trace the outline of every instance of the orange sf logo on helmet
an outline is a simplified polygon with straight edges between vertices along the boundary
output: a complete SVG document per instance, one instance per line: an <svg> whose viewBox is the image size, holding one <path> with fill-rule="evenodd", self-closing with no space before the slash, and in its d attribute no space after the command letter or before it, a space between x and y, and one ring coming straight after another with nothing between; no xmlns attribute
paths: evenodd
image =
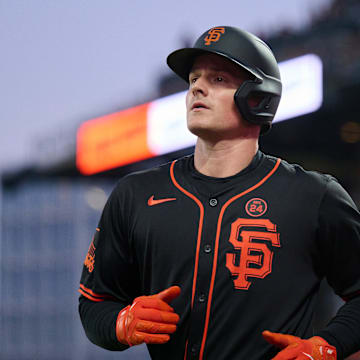
<svg viewBox="0 0 360 360"><path fill-rule="evenodd" d="M217 42L220 38L221 35L225 33L225 28L223 27L217 27L213 28L208 31L208 35L205 38L205 45L209 45L213 42Z"/></svg>

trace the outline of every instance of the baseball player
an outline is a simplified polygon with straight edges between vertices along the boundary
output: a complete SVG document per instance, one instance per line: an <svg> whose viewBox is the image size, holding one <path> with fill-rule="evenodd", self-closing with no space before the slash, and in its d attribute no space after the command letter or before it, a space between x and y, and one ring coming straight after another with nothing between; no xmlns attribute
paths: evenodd
<svg viewBox="0 0 360 360"><path fill-rule="evenodd" d="M161 360L200 359L213 360L308 359L319 360L342 359L360 349L360 214L351 198L333 177L305 170L301 167L262 153L258 146L259 135L269 130L281 97L281 81L277 62L269 47L254 35L233 27L219 26L210 29L200 36L193 47L177 50L168 56L167 62L171 69L189 84L186 102L188 129L198 137L194 154L153 169L131 174L121 179L113 191L105 207L86 258L81 279L79 312L86 334L93 343L110 350L125 350L130 346L146 343L152 359ZM311 323L320 282L325 276L334 291L347 302L324 329L313 334Z"/></svg>

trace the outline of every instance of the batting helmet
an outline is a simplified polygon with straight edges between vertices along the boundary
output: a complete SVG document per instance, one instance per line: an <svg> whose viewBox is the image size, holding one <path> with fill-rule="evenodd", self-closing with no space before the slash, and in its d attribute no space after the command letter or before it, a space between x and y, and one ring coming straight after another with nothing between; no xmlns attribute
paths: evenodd
<svg viewBox="0 0 360 360"><path fill-rule="evenodd" d="M196 57L208 53L215 53L228 59L253 75L252 79L242 83L235 93L234 98L235 103L243 118L249 122L254 124L261 125L261 133L267 132L270 128L280 101L282 87L278 65L276 60L271 50L267 44L253 34L234 27L226 26L218 26L210 29L201 35L196 41L192 48L185 48L174 51L168 56L167 61L168 66L178 75L189 83L189 74ZM260 96L261 100L259 104L255 107L250 107L247 99L253 95Z"/></svg>

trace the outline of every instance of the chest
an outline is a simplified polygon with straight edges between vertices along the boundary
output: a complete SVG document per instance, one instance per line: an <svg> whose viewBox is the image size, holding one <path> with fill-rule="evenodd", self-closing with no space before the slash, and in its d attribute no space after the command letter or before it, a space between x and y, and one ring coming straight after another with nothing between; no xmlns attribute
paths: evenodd
<svg viewBox="0 0 360 360"><path fill-rule="evenodd" d="M191 197L183 194L175 194L163 201L144 207L135 214L131 236L136 251L146 263L153 262L160 264L176 264L180 267L189 266L195 261L208 263L210 268L215 261L232 275L245 271L260 275L270 271L274 262L288 268L290 264L296 262L300 267L311 266L312 258L316 252L316 228L317 224L316 207L312 207L308 199L300 194L275 191L264 188L242 195L237 190L214 197L196 196Z"/></svg>

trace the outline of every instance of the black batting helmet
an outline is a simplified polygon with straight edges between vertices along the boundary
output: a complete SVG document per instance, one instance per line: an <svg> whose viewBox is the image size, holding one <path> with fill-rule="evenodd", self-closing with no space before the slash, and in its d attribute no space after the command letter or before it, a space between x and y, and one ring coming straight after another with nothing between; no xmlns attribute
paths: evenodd
<svg viewBox="0 0 360 360"><path fill-rule="evenodd" d="M253 79L244 82L235 93L234 98L235 103L239 111L244 119L251 123L261 125L261 133L267 132L270 128L280 101L282 87L279 69L277 62L269 46L263 41L254 35L250 33L234 27L226 26L218 26L210 29L201 35L196 41L192 48L185 48L174 51L167 57L167 63L174 72L186 81L190 82L188 77L195 59L197 56L208 53L215 53L228 59L253 75ZM259 104L255 107L250 107L247 100L252 95L260 96L261 100Z"/></svg>

